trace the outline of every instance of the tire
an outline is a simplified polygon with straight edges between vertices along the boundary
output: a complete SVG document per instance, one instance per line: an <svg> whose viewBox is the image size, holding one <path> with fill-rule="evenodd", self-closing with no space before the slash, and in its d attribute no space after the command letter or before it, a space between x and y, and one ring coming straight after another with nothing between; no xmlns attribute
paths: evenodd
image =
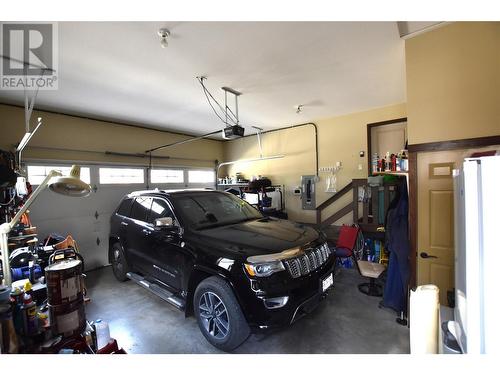
<svg viewBox="0 0 500 375"><path fill-rule="evenodd" d="M195 315L200 329L205 338L215 347L223 351L229 352L235 349L239 346L247 339L250 334L250 329L233 292L230 286L221 278L216 276L212 276L202 281L195 290L193 303Z"/></svg>
<svg viewBox="0 0 500 375"><path fill-rule="evenodd" d="M110 250L110 255L111 263L114 275L117 280L122 282L128 280L127 274L130 270L127 262L125 258L123 250L121 246L118 242L115 242Z"/></svg>

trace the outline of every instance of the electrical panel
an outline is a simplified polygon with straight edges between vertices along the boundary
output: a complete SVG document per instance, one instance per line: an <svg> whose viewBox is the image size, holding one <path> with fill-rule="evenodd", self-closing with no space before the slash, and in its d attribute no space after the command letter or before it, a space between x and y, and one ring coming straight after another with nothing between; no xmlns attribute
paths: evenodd
<svg viewBox="0 0 500 375"><path fill-rule="evenodd" d="M316 180L316 175L307 175L305 176L301 176L301 190L302 210L315 210L316 208L315 186Z"/></svg>

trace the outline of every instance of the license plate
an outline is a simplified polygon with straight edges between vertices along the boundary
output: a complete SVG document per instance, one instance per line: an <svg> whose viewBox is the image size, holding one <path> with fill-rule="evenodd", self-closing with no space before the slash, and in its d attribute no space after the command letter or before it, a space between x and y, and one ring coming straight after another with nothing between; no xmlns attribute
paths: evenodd
<svg viewBox="0 0 500 375"><path fill-rule="evenodd" d="M333 285L333 275L331 272L326 278L322 280L322 291L324 292Z"/></svg>

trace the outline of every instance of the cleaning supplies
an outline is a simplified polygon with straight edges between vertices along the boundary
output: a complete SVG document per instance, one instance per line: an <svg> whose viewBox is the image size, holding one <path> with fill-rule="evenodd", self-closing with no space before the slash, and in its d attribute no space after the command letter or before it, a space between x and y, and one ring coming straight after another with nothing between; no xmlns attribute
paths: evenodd
<svg viewBox="0 0 500 375"><path fill-rule="evenodd" d="M95 327L97 342L97 349L99 350L103 348L110 343L111 340L109 327L108 323L104 321L101 319L97 319L95 322Z"/></svg>
<svg viewBox="0 0 500 375"><path fill-rule="evenodd" d="M15 331L19 334L23 334L23 318L21 309L24 303L24 292L20 288L16 287L11 291L10 295L12 308L13 320Z"/></svg>
<svg viewBox="0 0 500 375"><path fill-rule="evenodd" d="M38 331L38 323L36 305L32 298L30 294L25 293L24 298L23 305L21 308L21 314L23 318L23 331L24 335L29 336L35 335Z"/></svg>
<svg viewBox="0 0 500 375"><path fill-rule="evenodd" d="M379 166L379 158L378 153L374 153L374 154L372 158L372 173L374 174L378 172Z"/></svg>

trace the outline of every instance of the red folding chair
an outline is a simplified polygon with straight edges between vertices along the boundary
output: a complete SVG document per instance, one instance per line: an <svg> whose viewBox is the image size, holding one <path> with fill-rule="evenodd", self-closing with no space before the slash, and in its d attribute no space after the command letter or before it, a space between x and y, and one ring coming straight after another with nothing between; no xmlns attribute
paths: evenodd
<svg viewBox="0 0 500 375"><path fill-rule="evenodd" d="M368 278L370 282L359 284L358 287L359 291L370 296L382 296L382 286L376 283L376 281L385 269L385 266L381 264L362 260L362 252L363 246L362 233L359 227L345 225L341 227L335 251L336 257L343 258L351 258L356 267L361 275ZM361 245L357 246L359 236L361 236Z"/></svg>
<svg viewBox="0 0 500 375"><path fill-rule="evenodd" d="M355 264L356 260L354 256L354 252L356 244L359 231L360 231L358 227L343 225L340 229L339 235L336 246L335 253L336 257L341 258L351 258Z"/></svg>

